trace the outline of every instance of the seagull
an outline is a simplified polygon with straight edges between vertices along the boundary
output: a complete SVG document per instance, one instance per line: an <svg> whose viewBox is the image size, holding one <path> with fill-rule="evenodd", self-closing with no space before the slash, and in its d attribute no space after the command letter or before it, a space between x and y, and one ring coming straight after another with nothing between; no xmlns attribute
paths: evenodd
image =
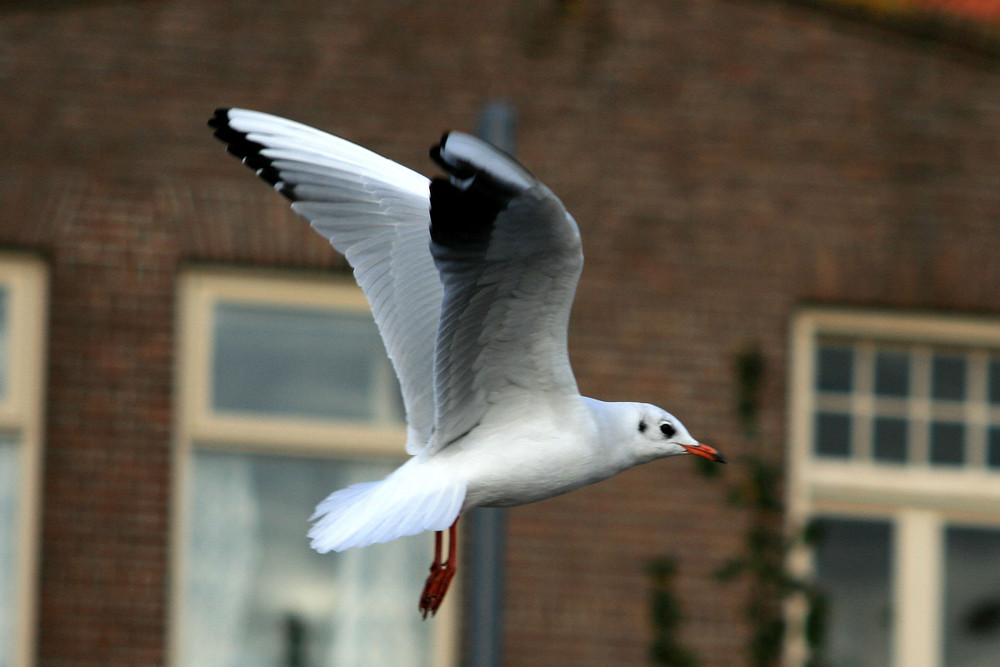
<svg viewBox="0 0 1000 667"><path fill-rule="evenodd" d="M665 457L688 454L723 463L727 460L715 449L694 439L680 420L664 409L645 403L603 401L581 396L568 358L567 337L571 307L584 260L578 224L553 192L510 156L475 136L448 131L430 151L431 159L448 175L431 179L346 140L291 120L255 111L229 108L217 110L208 123L229 151L292 202L290 207L346 257L366 297L400 384L407 419L407 461L381 481L365 482L335 492L317 505L307 537L320 554L379 543L434 530L434 558L417 607L425 619L438 611L457 568L457 528L460 515L476 507L507 507L543 500L608 478L631 467ZM448 555L443 558L443 531L448 530Z"/></svg>

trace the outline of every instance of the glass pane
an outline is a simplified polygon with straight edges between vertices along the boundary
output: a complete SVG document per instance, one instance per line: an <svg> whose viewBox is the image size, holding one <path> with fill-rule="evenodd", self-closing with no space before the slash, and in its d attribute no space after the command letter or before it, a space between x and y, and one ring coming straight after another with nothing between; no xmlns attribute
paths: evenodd
<svg viewBox="0 0 1000 667"><path fill-rule="evenodd" d="M874 421L873 446L873 458L878 461L895 462L905 462L907 458L907 431L908 421L902 418L876 417Z"/></svg>
<svg viewBox="0 0 1000 667"><path fill-rule="evenodd" d="M272 667L278 665L427 665L430 661L432 623L423 622L415 607L433 553L429 536L423 535L337 554L317 554L307 546L307 520L317 503L332 491L355 482L382 478L395 466L380 463L201 452L194 455L193 487L186 544L188 571L182 610L181 655L178 664L200 667Z"/></svg>
<svg viewBox="0 0 1000 667"><path fill-rule="evenodd" d="M909 355L905 352L894 352L881 350L877 352L875 358L875 373L874 390L877 395L903 397L909 394L910 371L909 366Z"/></svg>
<svg viewBox="0 0 1000 667"><path fill-rule="evenodd" d="M981 665L1000 665L1000 568L997 563L1000 556L1000 530L982 528L950 527L946 529L945 578L946 587L943 631L945 662L949 667L977 667Z"/></svg>
<svg viewBox="0 0 1000 667"><path fill-rule="evenodd" d="M215 308L213 376L213 407L217 409L294 416L367 420L379 418L401 419L399 391L371 314L311 309L274 307L236 303L221 303Z"/></svg>
<svg viewBox="0 0 1000 667"><path fill-rule="evenodd" d="M816 416L815 430L816 428L815 452L818 456L845 457L850 457L850 440L851 418L848 414L820 412Z"/></svg>
<svg viewBox="0 0 1000 667"><path fill-rule="evenodd" d="M994 467L1000 468L1000 427L994 427L989 428L987 450L987 466Z"/></svg>
<svg viewBox="0 0 1000 667"><path fill-rule="evenodd" d="M932 399L964 401L966 394L966 379L967 363L965 357L957 356L935 355L932 360L931 391Z"/></svg>
<svg viewBox="0 0 1000 667"><path fill-rule="evenodd" d="M935 464L959 465L964 462L965 444L965 428L964 424L952 422L932 422L930 432L930 461Z"/></svg>
<svg viewBox="0 0 1000 667"><path fill-rule="evenodd" d="M990 403L995 404L1000 404L1000 359L992 359L988 365L988 395Z"/></svg>
<svg viewBox="0 0 1000 667"><path fill-rule="evenodd" d="M0 438L0 665L13 665L17 646L16 627L16 613L18 609L17 576L17 545L21 542L18 522L20 491L20 448L9 439Z"/></svg>
<svg viewBox="0 0 1000 667"><path fill-rule="evenodd" d="M853 381L853 350L849 347L829 346L819 346L817 360L817 388L821 391L842 392L846 393L852 391Z"/></svg>
<svg viewBox="0 0 1000 667"><path fill-rule="evenodd" d="M7 288L0 287L0 400L7 399L9 388L9 335L8 304L9 296Z"/></svg>
<svg viewBox="0 0 1000 667"><path fill-rule="evenodd" d="M823 519L818 522L822 538L815 552L815 583L824 596L828 608L826 640L818 663L832 667L884 667L889 664L891 613L890 599L891 527L888 522L845 519Z"/></svg>

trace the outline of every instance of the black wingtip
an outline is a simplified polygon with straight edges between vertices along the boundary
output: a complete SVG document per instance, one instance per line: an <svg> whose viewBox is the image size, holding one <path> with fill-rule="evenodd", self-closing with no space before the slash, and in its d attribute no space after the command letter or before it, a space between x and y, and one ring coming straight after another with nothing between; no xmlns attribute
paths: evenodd
<svg viewBox="0 0 1000 667"><path fill-rule="evenodd" d="M439 246L470 249L475 248L483 250L487 247L495 219L499 212L505 208L507 202L484 196L478 191L463 190L457 187L447 178L433 178L430 185L430 214L431 220L430 233L432 241Z"/></svg>
<svg viewBox="0 0 1000 667"><path fill-rule="evenodd" d="M453 167L444 161L441 154L450 133L450 131L446 131L442 133L439 142L431 146L429 152L431 160L445 171L450 171Z"/></svg>
<svg viewBox="0 0 1000 667"><path fill-rule="evenodd" d="M208 121L208 125L215 129L214 136L226 145L227 152L242 160L247 166L255 170L265 169L271 167L271 160L259 154L266 148L263 144L247 139L248 134L235 129L229 125L228 109L219 109L213 117Z"/></svg>
<svg viewBox="0 0 1000 667"><path fill-rule="evenodd" d="M235 143L246 142L246 134L238 131L227 125L220 125L215 128L214 136L225 143Z"/></svg>
<svg viewBox="0 0 1000 667"><path fill-rule="evenodd" d="M430 148L430 158L443 170L463 189L468 189L473 181L480 187L492 191L493 196L508 200L525 189L531 176L515 159L486 141L465 135L453 146L448 146L453 134L462 134L447 131L442 134L440 141ZM483 147L477 147L476 142L480 143Z"/></svg>
<svg viewBox="0 0 1000 667"><path fill-rule="evenodd" d="M293 186L282 184L279 171L272 166L272 160L261 153L267 148L263 144L247 139L248 134L235 129L229 124L231 108L218 108L208 122L208 126L215 129L214 136L226 145L226 151L239 159L248 167L254 170L257 175L274 187L287 198L294 201L294 190Z"/></svg>
<svg viewBox="0 0 1000 667"><path fill-rule="evenodd" d="M207 123L210 127L217 128L228 127L229 114L230 108L226 108L220 107L215 110L213 116L209 119Z"/></svg>
<svg viewBox="0 0 1000 667"><path fill-rule="evenodd" d="M214 136L224 143L229 144L229 151L242 159L255 148L259 150L262 146L246 139L246 133L236 130L230 125L229 108L219 108L208 122L208 126L215 129ZM245 145L246 150L238 148Z"/></svg>
<svg viewBox="0 0 1000 667"><path fill-rule="evenodd" d="M241 158L246 165L256 171L262 170L270 168L272 164L272 160L260 154L266 147L262 144L244 139L244 140L230 144L229 151Z"/></svg>
<svg viewBox="0 0 1000 667"><path fill-rule="evenodd" d="M295 191L295 185L283 182L278 183L274 184L276 191L287 199L292 202L298 201L298 197Z"/></svg>
<svg viewBox="0 0 1000 667"><path fill-rule="evenodd" d="M279 171L270 165L258 168L256 174L263 180L275 187L281 180Z"/></svg>

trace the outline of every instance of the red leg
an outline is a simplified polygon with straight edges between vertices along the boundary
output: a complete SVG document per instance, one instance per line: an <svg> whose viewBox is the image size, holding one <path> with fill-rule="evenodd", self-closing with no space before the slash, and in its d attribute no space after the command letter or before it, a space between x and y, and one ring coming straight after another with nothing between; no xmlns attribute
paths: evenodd
<svg viewBox="0 0 1000 667"><path fill-rule="evenodd" d="M433 616L441 604L457 569L457 531L458 517L449 529L449 550L447 560L442 563L442 531L435 531L435 548L434 559L420 599L419 609L425 619L429 613Z"/></svg>

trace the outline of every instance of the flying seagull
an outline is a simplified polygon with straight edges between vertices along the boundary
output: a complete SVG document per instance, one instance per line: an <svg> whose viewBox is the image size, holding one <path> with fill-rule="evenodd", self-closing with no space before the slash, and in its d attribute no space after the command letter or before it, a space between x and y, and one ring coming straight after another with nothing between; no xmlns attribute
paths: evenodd
<svg viewBox="0 0 1000 667"><path fill-rule="evenodd" d="M447 176L431 179L345 140L290 120L250 110L220 108L208 123L232 153L292 202L291 207L346 257L367 299L401 385L407 420L406 450L412 457L383 480L358 484L333 493L317 506L308 535L315 550L324 554L435 530L434 560L418 605L424 618L438 610L457 568L457 523L462 513L478 506L505 507L543 500L610 477L635 465L674 455L692 454L725 464L722 454L693 438L675 415L646 403L606 402L580 395L567 355L567 331L572 302L583 262L579 228L558 198L514 159L484 141L460 132L445 133L429 154ZM443 559L442 538L449 531L449 552Z"/></svg>

